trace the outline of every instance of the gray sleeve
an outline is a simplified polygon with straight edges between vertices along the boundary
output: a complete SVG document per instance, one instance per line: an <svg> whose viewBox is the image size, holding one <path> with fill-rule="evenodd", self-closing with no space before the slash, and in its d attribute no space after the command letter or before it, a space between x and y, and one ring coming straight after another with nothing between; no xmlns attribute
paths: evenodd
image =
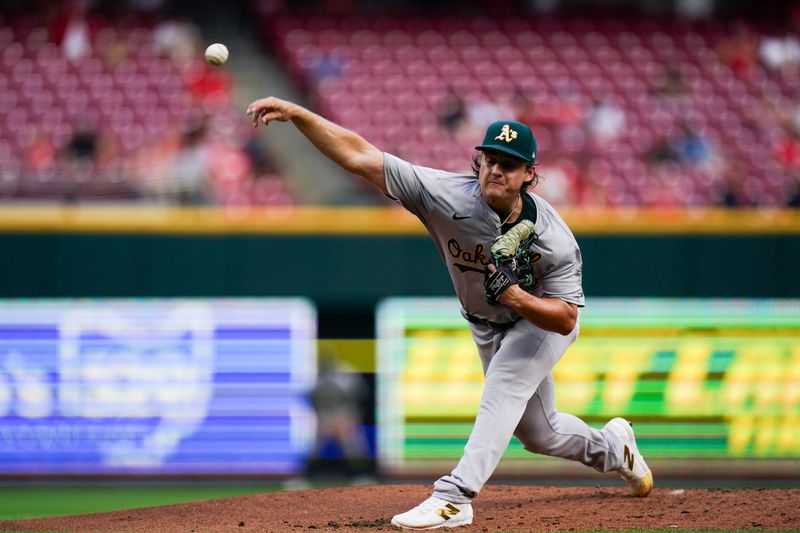
<svg viewBox="0 0 800 533"><path fill-rule="evenodd" d="M435 205L434 196L441 194L442 183L441 178L451 176L452 173L440 170L415 165L385 152L384 157L384 172L386 185L389 197L398 202L409 211L419 217L424 222Z"/></svg>
<svg viewBox="0 0 800 533"><path fill-rule="evenodd" d="M582 307L586 304L582 287L582 260L579 248L575 245L571 252L562 257L554 269L547 273L542 280L543 297L555 297Z"/></svg>

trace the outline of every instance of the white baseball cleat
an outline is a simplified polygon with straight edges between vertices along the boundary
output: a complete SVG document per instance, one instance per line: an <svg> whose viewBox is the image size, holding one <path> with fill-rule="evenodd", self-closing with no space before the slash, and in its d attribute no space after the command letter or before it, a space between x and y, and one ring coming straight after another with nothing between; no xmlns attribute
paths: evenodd
<svg viewBox="0 0 800 533"><path fill-rule="evenodd" d="M645 497L649 494L654 485L652 473L638 450L631 423L624 418L618 417L610 420L604 427L619 439L623 445L623 464L617 471L623 479L627 481L637 496Z"/></svg>
<svg viewBox="0 0 800 533"><path fill-rule="evenodd" d="M450 528L472 524L473 512L471 503L461 504L452 503L432 496L416 507L404 513L396 515L391 519L391 524L404 529L421 530L435 529L441 527Z"/></svg>

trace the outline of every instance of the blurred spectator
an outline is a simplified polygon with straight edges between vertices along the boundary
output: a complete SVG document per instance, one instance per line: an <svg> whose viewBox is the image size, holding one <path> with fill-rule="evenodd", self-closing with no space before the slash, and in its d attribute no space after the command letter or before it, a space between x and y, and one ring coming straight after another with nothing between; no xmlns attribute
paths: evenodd
<svg viewBox="0 0 800 533"><path fill-rule="evenodd" d="M43 173L52 171L56 162L57 151L55 146L49 136L42 129L37 129L32 142L28 148L26 153L25 162L26 171L39 176Z"/></svg>
<svg viewBox="0 0 800 533"><path fill-rule="evenodd" d="M790 174L789 184L786 196L787 201L786 202L787 207L800 208L800 172L795 172Z"/></svg>
<svg viewBox="0 0 800 533"><path fill-rule="evenodd" d="M153 43L156 51L159 55L169 58L175 66L181 67L196 59L199 48L200 37L198 29L191 21L183 19L170 19L161 20L153 30Z"/></svg>
<svg viewBox="0 0 800 533"><path fill-rule="evenodd" d="M672 60L667 65L664 70L661 82L656 89L657 94L667 97L674 97L686 95L690 93L690 88L685 80L681 69L680 62L676 60Z"/></svg>
<svg viewBox="0 0 800 533"><path fill-rule="evenodd" d="M673 161L677 161L677 155L674 150L670 139L668 136L661 134L647 151L644 158L651 164L659 164Z"/></svg>
<svg viewBox="0 0 800 533"><path fill-rule="evenodd" d="M580 93L575 90L569 89L560 94L560 97L553 106L551 111L540 110L540 116L546 116L552 124L558 128L562 128L574 126L582 126L584 121L585 113L580 97Z"/></svg>
<svg viewBox="0 0 800 533"><path fill-rule="evenodd" d="M313 77L316 82L331 78L336 79L341 77L345 64L345 60L340 49L334 48L333 50L321 52L313 63L308 69L309 74Z"/></svg>
<svg viewBox="0 0 800 533"><path fill-rule="evenodd" d="M514 112L514 116L517 121L524 123L530 127L535 131L534 125L540 124L538 110L533 99L528 96L524 91L517 89L512 99L512 107Z"/></svg>
<svg viewBox="0 0 800 533"><path fill-rule="evenodd" d="M125 38L123 33L117 31L113 28L105 28L98 31L95 41L98 53L106 65L113 68L131 55L131 51Z"/></svg>
<svg viewBox="0 0 800 533"><path fill-rule="evenodd" d="M165 201L164 192L166 190L167 170L175 155L182 145L182 135L181 128L176 125L170 125L162 134L146 143L131 159L130 164L134 181L140 192L141 196L150 199Z"/></svg>
<svg viewBox="0 0 800 533"><path fill-rule="evenodd" d="M735 74L740 77L745 77L750 74L751 70L755 64L757 59L758 44L756 35L745 22L740 22L734 25L731 35L722 39L716 50L721 60L730 67Z"/></svg>
<svg viewBox="0 0 800 533"><path fill-rule="evenodd" d="M549 132L553 137L552 148L548 151L553 157L560 153L567 154L574 157L586 150L586 116L580 92L568 86L560 95L558 99L546 109L540 108L539 118L546 124L550 124Z"/></svg>
<svg viewBox="0 0 800 533"><path fill-rule="evenodd" d="M97 173L97 161L100 153L101 137L93 119L83 117L74 124L70 139L59 152L55 183L45 190L39 191L33 195L43 194L56 196L67 202L78 201L81 191L86 189L85 184L91 184Z"/></svg>
<svg viewBox="0 0 800 533"><path fill-rule="evenodd" d="M773 147L773 154L777 162L787 169L800 169L800 133L797 129L788 126L784 128L784 135L776 141Z"/></svg>
<svg viewBox="0 0 800 533"><path fill-rule="evenodd" d="M765 95L764 98L755 100L742 111L742 123L758 137L767 139L774 137L773 133L776 127L781 124L793 121L792 107L782 95Z"/></svg>
<svg viewBox="0 0 800 533"><path fill-rule="evenodd" d="M230 99L232 83L230 76L226 70L210 66L204 61L198 59L184 66L184 84L188 93L192 98L194 103L200 106L207 111L211 111L229 103Z"/></svg>
<svg viewBox="0 0 800 533"><path fill-rule="evenodd" d="M588 127L594 141L601 144L616 140L622 131L625 125L625 114L620 108L611 102L606 100L595 99L587 117Z"/></svg>
<svg viewBox="0 0 800 533"><path fill-rule="evenodd" d="M540 195L550 203L556 206L562 206L577 204L576 183L578 168L575 164L567 159L558 159L553 164L548 164L540 182L536 187L535 192Z"/></svg>
<svg viewBox="0 0 800 533"><path fill-rule="evenodd" d="M62 7L62 13L51 26L50 30L51 38L60 47L64 57L71 61L76 61L91 55L91 32L88 18L89 0L68 0Z"/></svg>
<svg viewBox="0 0 800 533"><path fill-rule="evenodd" d="M724 174L724 179L717 194L717 205L734 208L739 207L748 207L754 205L749 197L747 187L748 178L743 161L734 161L730 166L729 171Z"/></svg>
<svg viewBox="0 0 800 533"><path fill-rule="evenodd" d="M323 352L320 357L318 380L310 394L310 400L317 417L317 427L315 443L309 457L309 474L313 475L314 468L322 468L326 458L340 457L345 468L341 471L332 473L352 477L365 475L369 459L369 449L362 425L363 421L362 405L367 396L367 385L362 377L332 352ZM336 464L336 460L328 463Z"/></svg>
<svg viewBox="0 0 800 533"><path fill-rule="evenodd" d="M687 122L683 122L679 134L671 140L670 145L677 161L681 163L693 165L700 165L711 161L713 154L712 148L708 139Z"/></svg>
<svg viewBox="0 0 800 533"><path fill-rule="evenodd" d="M464 101L451 86L448 90L446 99L439 114L439 123L445 128L452 133L456 133L460 129L467 117L467 111Z"/></svg>
<svg viewBox="0 0 800 533"><path fill-rule="evenodd" d="M512 101L516 120L530 126L540 144L548 145L552 145L552 130L556 125L556 115L559 110L552 107L548 108L538 105L541 101L530 98L523 92L518 90L515 95Z"/></svg>
<svg viewBox="0 0 800 533"><path fill-rule="evenodd" d="M92 120L82 117L76 124L74 128L70 139L64 148L64 155L69 158L75 160L93 162L96 158L98 153L99 139L99 134Z"/></svg>
<svg viewBox="0 0 800 533"><path fill-rule="evenodd" d="M483 132L487 125L504 117L509 117L514 116L510 102L497 100L493 98L488 98L481 95L466 102L462 100L460 104L464 106L463 112L463 116L460 120L456 119L457 111L452 118L454 123L459 124L454 130L450 130L455 136L463 142L471 142ZM440 115L440 125L443 117Z"/></svg>
<svg viewBox="0 0 800 533"><path fill-rule="evenodd" d="M759 50L759 56L763 65L770 71L778 72L795 71L800 67L800 40L796 35L790 34L786 34L781 36L766 36L762 38Z"/></svg>
<svg viewBox="0 0 800 533"><path fill-rule="evenodd" d="M491 123L504 117L513 116L513 112L511 108L507 103L492 99L482 97L471 100L467 105L467 115L470 127L476 131L482 131Z"/></svg>
<svg viewBox="0 0 800 533"><path fill-rule="evenodd" d="M162 196L166 201L180 205L204 205L213 202L210 177L208 173L210 156L209 149L205 141L205 126L204 119L199 117L190 120L183 132L181 146L173 155L166 168L165 182L163 184Z"/></svg>
<svg viewBox="0 0 800 533"><path fill-rule="evenodd" d="M275 163L273 159L260 141L260 137L256 135L255 129L248 129L248 134L247 139L244 144L243 149L250 162L251 167L256 177L256 178L267 175L273 175L278 173Z"/></svg>

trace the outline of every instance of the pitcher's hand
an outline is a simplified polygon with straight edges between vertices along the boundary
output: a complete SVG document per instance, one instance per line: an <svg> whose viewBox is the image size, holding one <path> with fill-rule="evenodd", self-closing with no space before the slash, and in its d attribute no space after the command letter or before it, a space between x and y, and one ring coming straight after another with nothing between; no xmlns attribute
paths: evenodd
<svg viewBox="0 0 800 533"><path fill-rule="evenodd" d="M277 120L281 122L286 122L292 118L297 108L296 104L273 97L267 97L255 101L250 104L247 109L247 114L252 116L254 128L258 126L259 121L266 125L273 120Z"/></svg>

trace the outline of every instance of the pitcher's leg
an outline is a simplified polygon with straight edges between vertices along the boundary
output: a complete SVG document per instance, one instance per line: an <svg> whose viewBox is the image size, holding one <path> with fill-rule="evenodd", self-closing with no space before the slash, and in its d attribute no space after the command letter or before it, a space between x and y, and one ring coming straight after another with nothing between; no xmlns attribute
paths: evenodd
<svg viewBox="0 0 800 533"><path fill-rule="evenodd" d="M555 407L554 396L554 382L552 376L548 374L528 403L525 411L514 433L528 451L578 461L601 472L608 472L618 469L622 462L622 452L619 440L611 435L607 430L593 429L582 420L570 414L558 412Z"/></svg>
<svg viewBox="0 0 800 533"><path fill-rule="evenodd" d="M521 321L508 332L488 366L484 388L476 420L462 457L452 473L439 479L434 485L434 496L456 503L468 503L481 489L493 472L523 414L532 395L574 338L544 331L527 322Z"/></svg>

